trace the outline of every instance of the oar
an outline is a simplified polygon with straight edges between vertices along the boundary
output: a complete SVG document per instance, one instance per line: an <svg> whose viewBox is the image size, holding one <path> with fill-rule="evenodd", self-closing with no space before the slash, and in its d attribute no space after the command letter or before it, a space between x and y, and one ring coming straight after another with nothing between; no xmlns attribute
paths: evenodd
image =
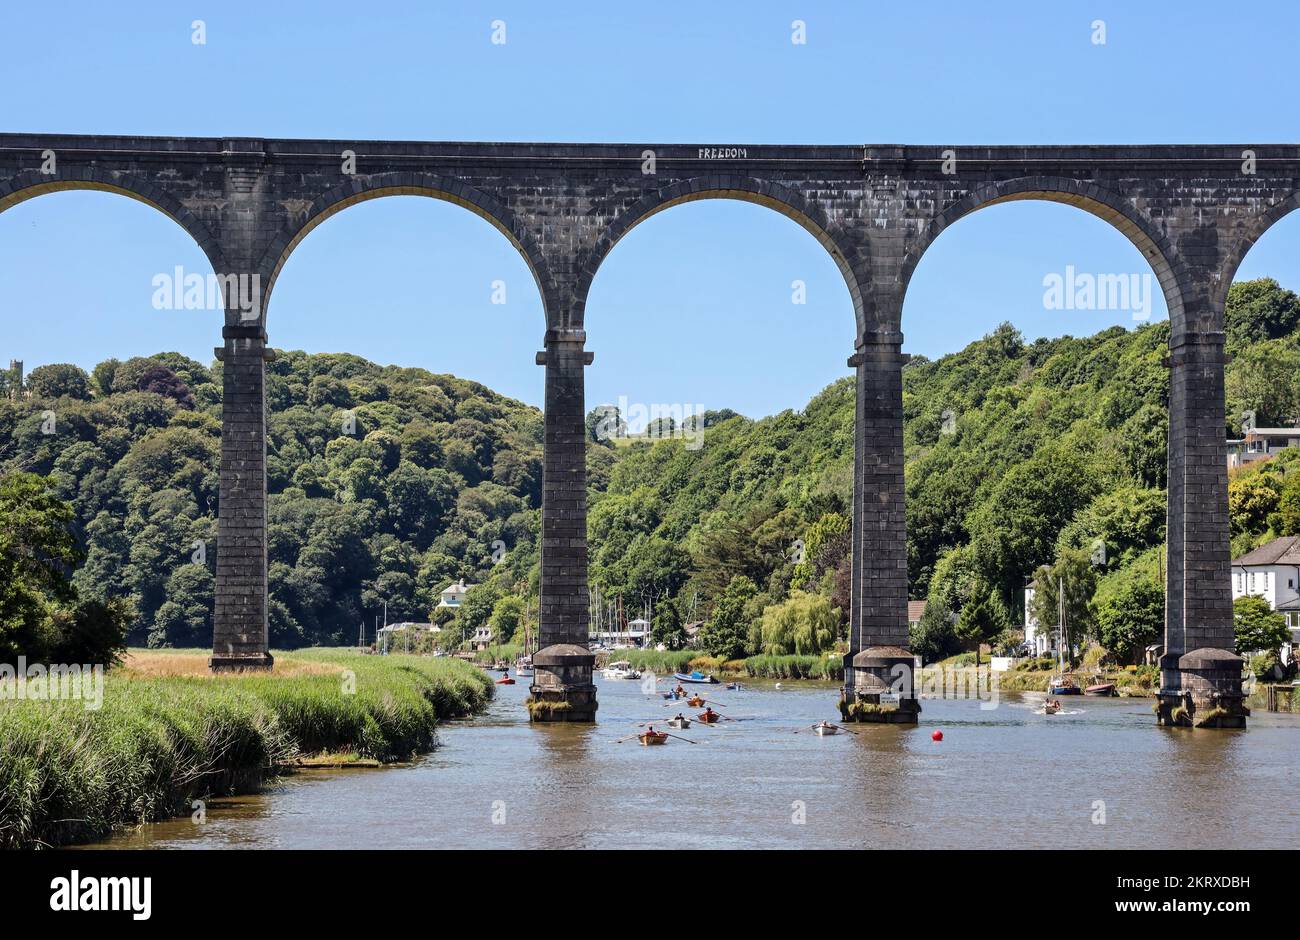
<svg viewBox="0 0 1300 940"><path fill-rule="evenodd" d="M685 741L692 744L699 743L692 740L676 735L666 732L657 732L665 734L670 737Z"/></svg>

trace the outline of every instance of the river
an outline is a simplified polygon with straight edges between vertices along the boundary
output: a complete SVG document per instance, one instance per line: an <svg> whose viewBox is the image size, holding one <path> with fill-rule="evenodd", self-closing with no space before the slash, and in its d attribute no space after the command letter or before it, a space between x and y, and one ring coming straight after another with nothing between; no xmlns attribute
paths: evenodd
<svg viewBox="0 0 1300 940"><path fill-rule="evenodd" d="M99 844L96 848L1015 848L1164 848L1293 847L1300 832L1300 802L1294 797L1300 758L1300 716L1256 712L1245 732L1158 728L1148 700L1075 698L1055 717L1038 713L1042 695L1004 695L991 710L976 701L925 700L919 727L856 726L857 735L818 736L798 730L821 718L837 719L835 687L808 683L748 682L739 692L700 686L730 720L706 729L697 723L663 748L616 741L648 718L659 724L681 707L644 694L638 681L600 681L600 722L593 726L529 725L523 703L527 685L497 686L498 697L483 715L443 726L438 750L408 765L372 770L308 771L283 779L256 796L212 800L202 824L186 818L139 827Z"/></svg>

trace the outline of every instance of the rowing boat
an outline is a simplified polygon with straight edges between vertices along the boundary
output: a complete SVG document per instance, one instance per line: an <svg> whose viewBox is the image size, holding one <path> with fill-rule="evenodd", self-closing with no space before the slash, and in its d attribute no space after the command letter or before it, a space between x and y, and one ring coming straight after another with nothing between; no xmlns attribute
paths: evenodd
<svg viewBox="0 0 1300 940"><path fill-rule="evenodd" d="M836 726L824 721L812 726L812 730L819 736L827 736L837 734L840 729Z"/></svg>
<svg viewBox="0 0 1300 940"><path fill-rule="evenodd" d="M702 707L706 704L706 700L699 695L695 695L687 700L687 705L690 707Z"/></svg>
<svg viewBox="0 0 1300 940"><path fill-rule="evenodd" d="M648 732L637 735L639 742L645 746L666 744L669 737L668 733L648 731Z"/></svg>
<svg viewBox="0 0 1300 940"><path fill-rule="evenodd" d="M689 729L692 720L684 717L671 719L667 722L668 726L677 729Z"/></svg>
<svg viewBox="0 0 1300 940"><path fill-rule="evenodd" d="M706 711L698 714L696 719L705 724L710 724L718 722L721 716L718 713L710 711Z"/></svg>

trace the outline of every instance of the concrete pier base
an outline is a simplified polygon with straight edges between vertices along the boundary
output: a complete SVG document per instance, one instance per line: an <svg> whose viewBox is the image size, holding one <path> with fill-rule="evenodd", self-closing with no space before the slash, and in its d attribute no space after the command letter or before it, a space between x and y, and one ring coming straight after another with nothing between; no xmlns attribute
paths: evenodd
<svg viewBox="0 0 1300 940"><path fill-rule="evenodd" d="M845 657L845 675L850 678L842 691L839 707L844 722L916 724L921 707L914 676L915 657L903 647L871 647ZM887 701L881 702L882 694Z"/></svg>
<svg viewBox="0 0 1300 940"><path fill-rule="evenodd" d="M1244 729L1249 712L1242 689L1242 658L1227 650L1213 647L1194 650L1182 655L1167 655L1161 659L1162 689L1158 692L1156 711L1158 724L1168 726L1232 729Z"/></svg>
<svg viewBox="0 0 1300 940"><path fill-rule="evenodd" d="M531 722L594 722L598 706L593 678L595 655L584 647L574 644L556 644L540 650L533 656L534 676L527 705Z"/></svg>

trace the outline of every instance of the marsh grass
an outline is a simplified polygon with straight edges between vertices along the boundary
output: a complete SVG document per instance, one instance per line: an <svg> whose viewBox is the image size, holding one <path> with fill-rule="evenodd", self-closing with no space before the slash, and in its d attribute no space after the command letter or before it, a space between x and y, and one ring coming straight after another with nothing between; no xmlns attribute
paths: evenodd
<svg viewBox="0 0 1300 940"><path fill-rule="evenodd" d="M449 658L375 657L344 650L317 649L278 654L274 673L206 674L206 653L191 651L137 653L105 679L103 707L89 712L80 701L0 701L0 848L49 846L102 838L114 828L189 813L192 800L255 790L269 777L307 755L345 753L383 762L406 759L432 747L436 722L481 710L493 693L492 681L473 665ZM194 674L193 659L203 658L205 672Z"/></svg>

